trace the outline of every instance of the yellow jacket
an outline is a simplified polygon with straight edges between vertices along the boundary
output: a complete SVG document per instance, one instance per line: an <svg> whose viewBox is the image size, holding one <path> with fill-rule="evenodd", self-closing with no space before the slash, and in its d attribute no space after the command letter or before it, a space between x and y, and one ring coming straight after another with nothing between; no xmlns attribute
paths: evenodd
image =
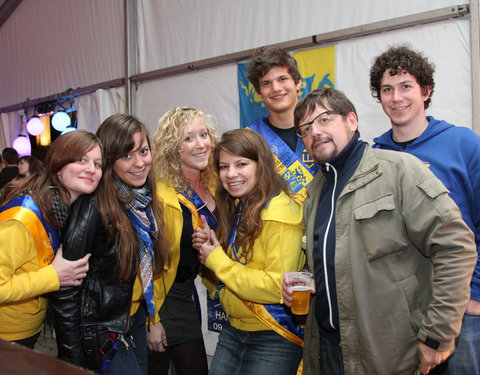
<svg viewBox="0 0 480 375"><path fill-rule="evenodd" d="M41 331L46 311L46 300L42 295L59 289L59 280L56 272L52 264L41 268L35 243L31 234L23 223L17 220L7 220L0 223L0 338L10 341L24 339L32 336Z"/></svg>
<svg viewBox="0 0 480 375"><path fill-rule="evenodd" d="M170 248L170 263L165 265L163 274L156 278L154 281L155 305L157 310L161 307L168 293L174 282L176 275L180 257L180 243L183 227L183 219L182 210L175 189L171 186L163 182L157 182L157 196L159 200L163 205L164 212L165 234L167 238L167 242Z"/></svg>
<svg viewBox="0 0 480 375"><path fill-rule="evenodd" d="M301 243L303 232L302 208L299 204L282 192L271 200L268 206L262 211L263 229L253 246L253 257L245 266L239 263L232 257L226 254L222 247L217 247L208 257L205 264L225 286L220 292L220 299L223 309L229 316L230 325L238 329L248 331L270 330L271 329L255 317L242 301L244 300L262 304L278 304L282 302L281 284L284 272L301 270L305 262L305 256L301 249Z"/></svg>

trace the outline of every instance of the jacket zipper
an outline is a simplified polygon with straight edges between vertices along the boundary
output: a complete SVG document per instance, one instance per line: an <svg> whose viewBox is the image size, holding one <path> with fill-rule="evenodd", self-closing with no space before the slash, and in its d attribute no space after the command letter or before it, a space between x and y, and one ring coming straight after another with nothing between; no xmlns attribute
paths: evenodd
<svg viewBox="0 0 480 375"><path fill-rule="evenodd" d="M337 183L337 172L333 165L326 163L325 166L328 173L331 166L334 173L334 183L331 200L331 210L329 218L324 236L323 243L323 261L326 290L329 312L329 321L332 328L336 330L336 328L333 322L333 311L330 293L329 282L328 278L327 255L327 241L328 235L333 217L334 211L335 198L335 194Z"/></svg>

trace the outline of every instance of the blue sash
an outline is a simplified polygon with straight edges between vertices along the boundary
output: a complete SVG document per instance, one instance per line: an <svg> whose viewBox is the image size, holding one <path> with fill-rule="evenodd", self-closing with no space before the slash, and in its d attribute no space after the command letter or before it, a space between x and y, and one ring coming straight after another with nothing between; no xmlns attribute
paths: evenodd
<svg viewBox="0 0 480 375"><path fill-rule="evenodd" d="M235 207L235 217L229 237L228 242L228 247L232 252L237 262L243 265L247 265L247 260L244 254L242 252L241 256L244 260L244 262L241 261L238 255L236 247L234 245L236 237L236 233L239 221L240 221L241 215L243 209L243 205L239 199Z"/></svg>
<svg viewBox="0 0 480 375"><path fill-rule="evenodd" d="M289 146L267 125L262 120L258 120L247 127L261 134L270 146L275 157L277 169L287 183L291 191L303 202L306 196L306 189L319 169L319 167L310 156L306 150L302 141L298 137L295 154L293 153Z"/></svg>
<svg viewBox="0 0 480 375"><path fill-rule="evenodd" d="M17 220L21 222L26 226L33 238L36 246L41 267L46 266L51 263L60 244L59 234L57 229L46 223L42 216L41 212L32 197L28 195L24 195L13 198L0 208L0 221L13 220Z"/></svg>

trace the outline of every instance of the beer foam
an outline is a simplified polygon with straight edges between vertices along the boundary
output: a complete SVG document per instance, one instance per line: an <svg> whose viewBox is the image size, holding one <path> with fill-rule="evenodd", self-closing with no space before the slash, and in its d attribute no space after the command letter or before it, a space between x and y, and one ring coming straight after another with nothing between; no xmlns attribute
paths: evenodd
<svg viewBox="0 0 480 375"><path fill-rule="evenodd" d="M305 285L296 285L291 287L293 291L305 291L310 290L310 287Z"/></svg>

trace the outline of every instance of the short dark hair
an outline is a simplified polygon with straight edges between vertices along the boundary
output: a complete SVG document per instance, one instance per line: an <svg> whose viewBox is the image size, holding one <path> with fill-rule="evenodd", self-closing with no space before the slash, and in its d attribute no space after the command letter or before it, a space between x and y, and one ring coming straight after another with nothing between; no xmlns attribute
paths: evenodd
<svg viewBox="0 0 480 375"><path fill-rule="evenodd" d="M433 94L435 84L433 76L435 69L434 64L428 61L426 57L419 52L415 51L404 45L390 47L386 52L376 58L374 63L370 71L370 88L372 96L381 102L381 80L386 70L391 69L390 75L394 76L403 72L407 72L413 75L422 89L424 93L427 89L431 90L429 98L424 103L424 108L427 109L431 102L431 98Z"/></svg>
<svg viewBox="0 0 480 375"><path fill-rule="evenodd" d="M10 164L15 165L18 163L19 156L17 151L13 148L4 148L2 152L2 156L6 163Z"/></svg>
<svg viewBox="0 0 480 375"><path fill-rule="evenodd" d="M295 128L298 128L301 120L315 111L317 105L321 105L322 107L336 111L344 117L353 112L358 117L355 107L342 91L332 88L326 87L311 91L299 101L295 108L294 115L294 122ZM360 135L357 127L356 134Z"/></svg>
<svg viewBox="0 0 480 375"><path fill-rule="evenodd" d="M274 67L286 67L291 75L296 84L300 81L301 77L296 60L284 49L277 47L262 47L254 52L248 65L247 73L247 77L254 87L257 92L260 92L259 80Z"/></svg>

